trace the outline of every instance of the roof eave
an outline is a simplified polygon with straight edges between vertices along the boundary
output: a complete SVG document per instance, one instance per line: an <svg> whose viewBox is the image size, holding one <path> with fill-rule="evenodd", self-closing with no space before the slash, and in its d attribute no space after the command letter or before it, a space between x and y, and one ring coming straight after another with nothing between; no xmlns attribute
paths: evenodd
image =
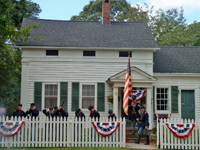
<svg viewBox="0 0 200 150"><path fill-rule="evenodd" d="M75 50L95 50L93 49L98 50L118 50L125 51L129 50L127 51L135 50L152 51L156 51L161 49L157 47L155 48L122 48L110 47L112 48L106 47L61 47L45 46L15 46L16 48L29 49L57 49L62 50L66 49Z"/></svg>

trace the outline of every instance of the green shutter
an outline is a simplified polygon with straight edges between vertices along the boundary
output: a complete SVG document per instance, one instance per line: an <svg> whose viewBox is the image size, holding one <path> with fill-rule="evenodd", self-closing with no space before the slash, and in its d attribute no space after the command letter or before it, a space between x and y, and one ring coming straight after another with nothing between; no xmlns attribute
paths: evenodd
<svg viewBox="0 0 200 150"><path fill-rule="evenodd" d="M155 113L155 86L153 86L153 113Z"/></svg>
<svg viewBox="0 0 200 150"><path fill-rule="evenodd" d="M174 113L178 113L178 86L171 86L171 112Z"/></svg>
<svg viewBox="0 0 200 150"><path fill-rule="evenodd" d="M67 111L68 107L68 83L66 82L61 82L60 85L60 104L62 104L64 102L63 106Z"/></svg>
<svg viewBox="0 0 200 150"><path fill-rule="evenodd" d="M75 82L73 82L72 85L72 111L75 111L77 107L78 109L79 107L79 83Z"/></svg>
<svg viewBox="0 0 200 150"><path fill-rule="evenodd" d="M97 111L105 111L105 83L98 83L97 86Z"/></svg>
<svg viewBox="0 0 200 150"><path fill-rule="evenodd" d="M38 110L41 111L42 99L42 82L35 82L34 85L34 102Z"/></svg>

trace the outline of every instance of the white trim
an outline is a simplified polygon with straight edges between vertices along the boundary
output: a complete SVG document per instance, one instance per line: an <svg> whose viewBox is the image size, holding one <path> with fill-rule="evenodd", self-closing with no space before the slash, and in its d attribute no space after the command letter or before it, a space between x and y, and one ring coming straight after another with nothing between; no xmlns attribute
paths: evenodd
<svg viewBox="0 0 200 150"><path fill-rule="evenodd" d="M180 77L200 77L200 73L153 73L153 76L158 77L168 77L169 76L178 77L182 76Z"/></svg>
<svg viewBox="0 0 200 150"><path fill-rule="evenodd" d="M162 113L160 114L164 113L167 114L165 113L170 113L171 111L171 87L169 86L155 86L155 94L154 92L155 96L154 94L155 100L155 105L154 103L155 109L155 113ZM157 88L168 88L168 108L170 109L166 110L157 110Z"/></svg>
<svg viewBox="0 0 200 150"><path fill-rule="evenodd" d="M96 111L97 107L97 83L93 82L89 83L91 82L82 82L81 84L80 82L80 86L79 89L80 87L79 93L80 97L79 98L79 108L83 110L83 111L87 111L88 109L87 108L85 109L82 108L82 85L94 85L95 87L95 96L94 105L95 103L94 108Z"/></svg>
<svg viewBox="0 0 200 150"><path fill-rule="evenodd" d="M114 51L118 50L125 51L130 50L128 51L132 50L149 51L156 51L161 49L159 48L122 48L110 47L112 48L104 47L60 47L44 46L16 46L14 47L19 48L34 49L56 49L60 50L64 49L68 50L66 49L75 50L114 50Z"/></svg>
<svg viewBox="0 0 200 150"><path fill-rule="evenodd" d="M45 103L44 105L45 101L45 85L50 85L48 84L53 85L57 85L57 106L61 105L60 104L60 82L42 82L42 106L41 110L45 109L49 109L48 108L44 108ZM53 105L52 107L54 107Z"/></svg>

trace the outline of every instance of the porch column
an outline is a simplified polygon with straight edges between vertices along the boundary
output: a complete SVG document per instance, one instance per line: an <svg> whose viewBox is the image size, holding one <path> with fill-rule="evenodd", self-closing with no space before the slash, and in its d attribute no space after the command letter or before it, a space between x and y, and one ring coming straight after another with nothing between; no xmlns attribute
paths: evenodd
<svg viewBox="0 0 200 150"><path fill-rule="evenodd" d="M151 94L152 94L151 90L152 92L151 88L147 88L147 93L146 97L147 95L146 101L147 105L146 103L146 111L148 112L149 116L149 125L150 123L149 129L152 129L153 124L153 120L152 107L151 103L152 99L151 101L152 97Z"/></svg>
<svg viewBox="0 0 200 150"><path fill-rule="evenodd" d="M118 117L118 87L113 87L113 111Z"/></svg>

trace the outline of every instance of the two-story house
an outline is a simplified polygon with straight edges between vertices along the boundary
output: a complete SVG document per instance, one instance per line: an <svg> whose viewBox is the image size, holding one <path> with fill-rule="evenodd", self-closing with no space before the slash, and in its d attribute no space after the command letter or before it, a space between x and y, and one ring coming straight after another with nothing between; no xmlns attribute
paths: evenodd
<svg viewBox="0 0 200 150"><path fill-rule="evenodd" d="M124 87L126 70L128 59L128 52L131 52L130 63L131 61L132 84L133 88L146 90L145 101L145 105L149 114L150 124L150 128L152 128L153 118L153 113L172 113L172 117L179 118L197 118L200 113L200 47L158 47L149 27L146 22L110 22L110 0L103 1L102 22L90 21L66 21L54 20L32 19L23 19L22 28L31 24L39 24L40 28L31 31L32 37L26 42L18 42L17 47L22 48L22 70L21 93L21 101L23 108L28 110L30 103L34 102L39 110L53 106L58 106L64 101L64 108L68 111L70 116L74 117L75 108L81 108L84 113L89 116L88 106L93 105L100 113L101 117L107 117L109 108L112 108L115 114L119 117L123 117L123 110L122 106L123 96L121 91ZM113 95L113 105L106 100L106 95ZM43 36L40 42L37 36Z"/></svg>

